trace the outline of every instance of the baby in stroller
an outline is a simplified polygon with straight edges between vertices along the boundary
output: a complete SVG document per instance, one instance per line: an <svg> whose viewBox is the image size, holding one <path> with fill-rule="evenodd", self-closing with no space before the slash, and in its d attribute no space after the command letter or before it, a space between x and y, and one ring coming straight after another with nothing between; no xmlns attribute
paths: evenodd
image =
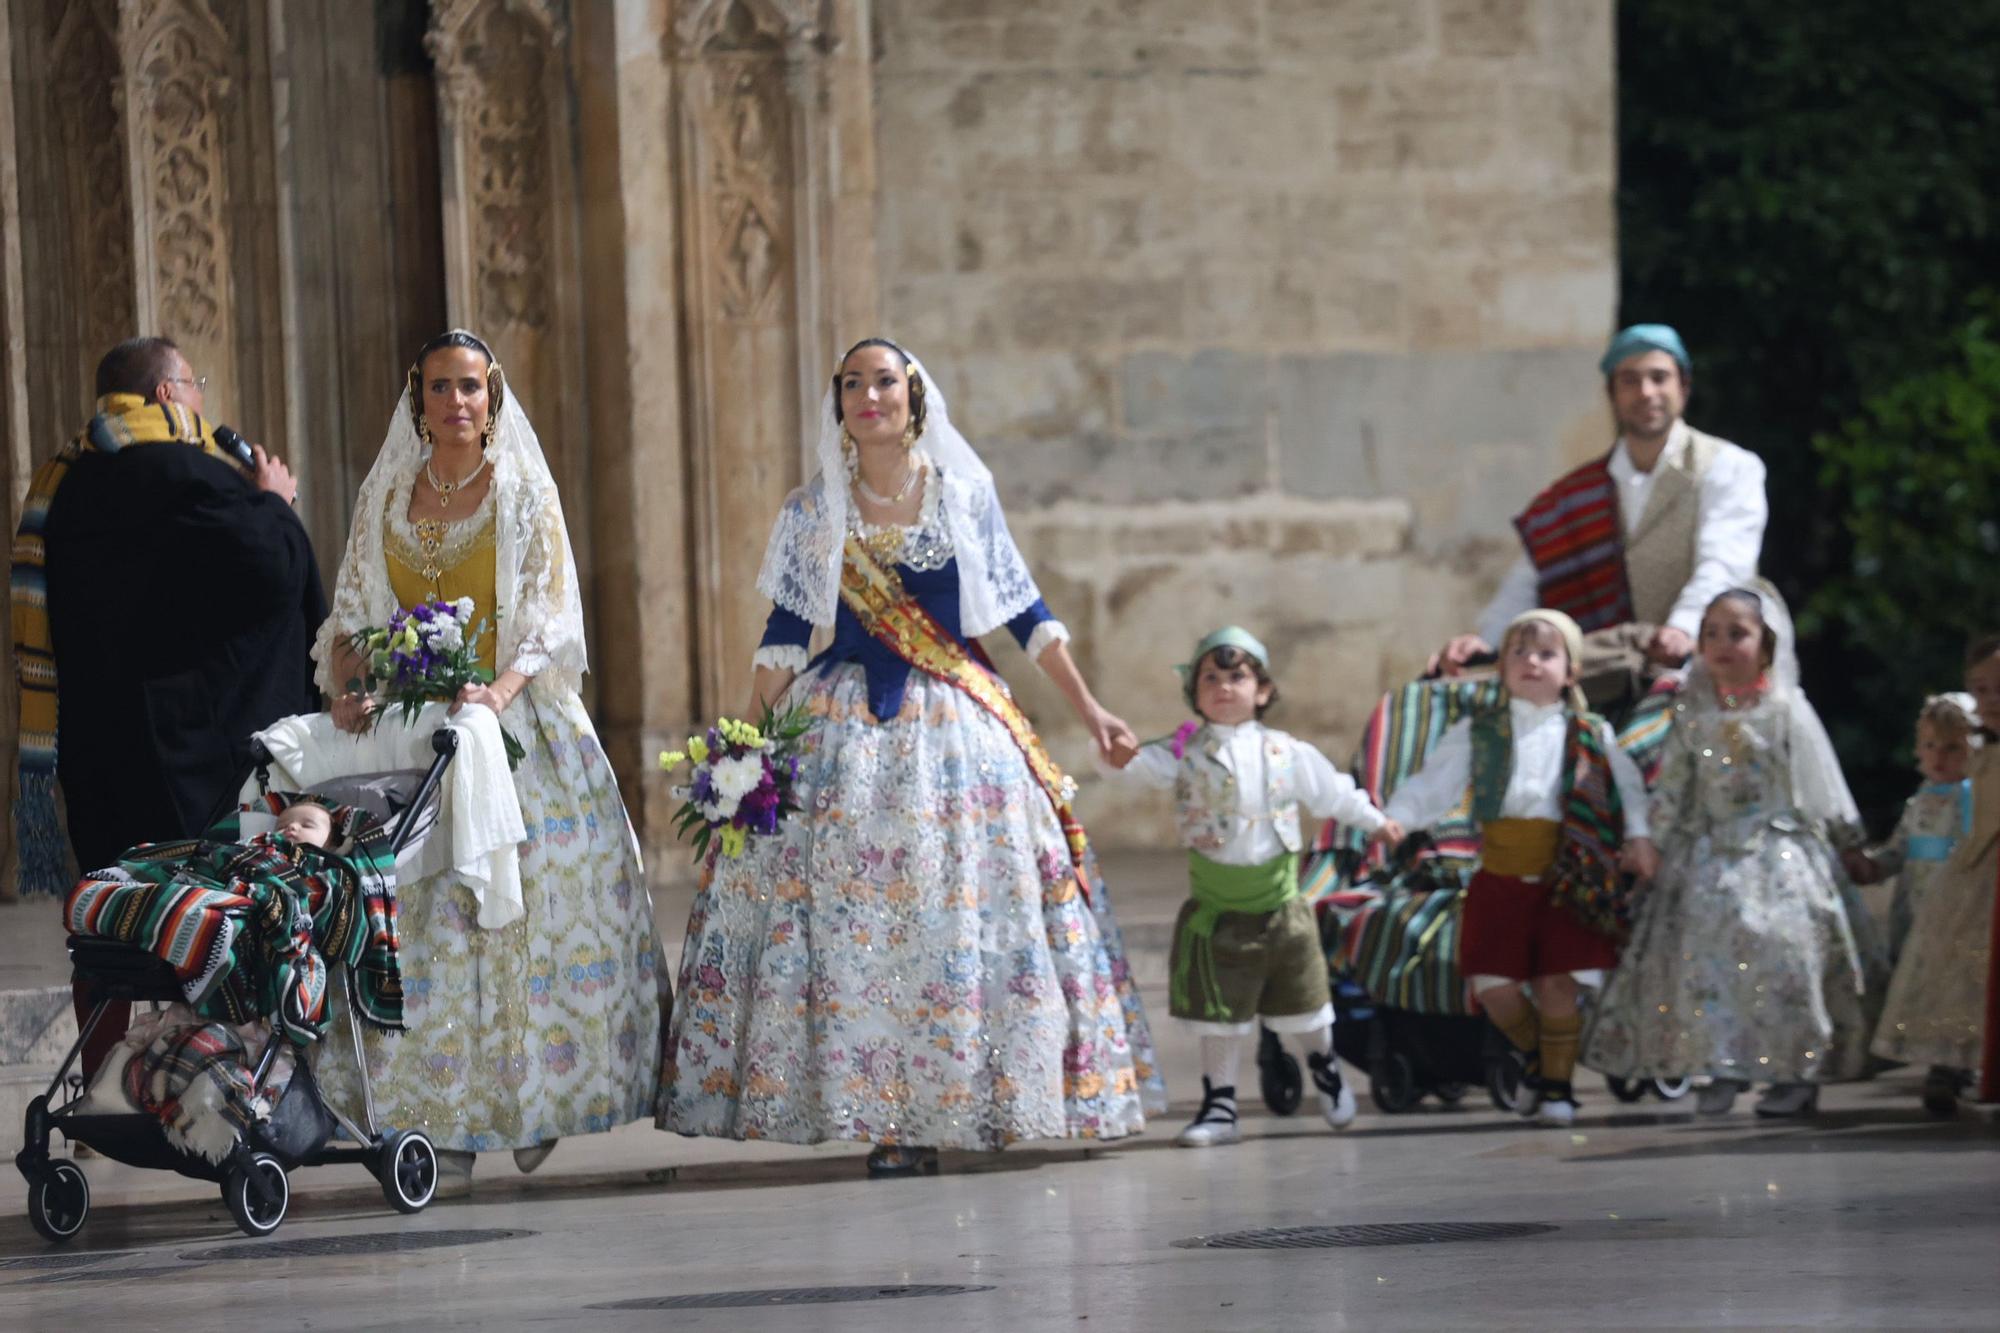
<svg viewBox="0 0 2000 1333"><path fill-rule="evenodd" d="M324 1031L332 973L344 968L349 1022L400 1032L403 998L395 951L395 859L425 823L457 739L440 731L434 763L384 800L360 801L349 782L340 795L264 792L202 839L139 846L77 883L64 904L72 961L97 1003L48 1092L30 1103L18 1166L29 1182L29 1221L48 1239L61 1242L78 1234L89 1212L88 1184L73 1160L51 1159L48 1145L56 1132L116 1160L220 1182L232 1217L250 1235L266 1235L281 1224L290 1198L286 1172L297 1166L356 1161L376 1173L390 1206L409 1213L425 1207L436 1190L437 1164L430 1142L419 1133L376 1134L370 1105L358 1127L321 1098L308 1053ZM70 1067L111 1004L136 1000L154 1003L89 1086ZM242 836L250 815L277 818L267 832ZM337 1127L358 1147L330 1147Z"/></svg>

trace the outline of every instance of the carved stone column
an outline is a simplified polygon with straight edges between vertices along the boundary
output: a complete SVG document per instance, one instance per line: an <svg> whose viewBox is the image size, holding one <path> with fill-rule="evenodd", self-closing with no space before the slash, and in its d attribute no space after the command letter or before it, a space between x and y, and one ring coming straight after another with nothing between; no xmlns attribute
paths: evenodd
<svg viewBox="0 0 2000 1333"><path fill-rule="evenodd" d="M588 460L590 425L582 370L576 210L574 101L568 66L569 17L567 0L433 0L427 45L435 61L440 98L441 167L448 310L452 322L475 331L493 346L536 429L562 494L570 536L586 585L592 561Z"/></svg>
<svg viewBox="0 0 2000 1333"><path fill-rule="evenodd" d="M110 345L134 332L133 229L125 134L123 65L119 48L119 15L116 0L12 0L12 66L15 78L16 158L20 191L19 237L24 271L35 276L23 309L29 457L44 458L82 424L94 395L95 362Z"/></svg>
<svg viewBox="0 0 2000 1333"><path fill-rule="evenodd" d="M768 607L752 586L772 521L786 494L809 472L821 398L841 346L870 332L874 306L873 227L873 139L863 5L815 0L697 0L676 5L666 43L675 87L671 143L676 147L685 366L683 421L692 468L697 713L739 709Z"/></svg>
<svg viewBox="0 0 2000 1333"><path fill-rule="evenodd" d="M207 375L207 415L232 423L278 451L285 449L284 357L277 291L279 285L264 9L245 0L121 0L119 40L129 103L125 119L135 298L135 332L160 332L180 343L198 374Z"/></svg>

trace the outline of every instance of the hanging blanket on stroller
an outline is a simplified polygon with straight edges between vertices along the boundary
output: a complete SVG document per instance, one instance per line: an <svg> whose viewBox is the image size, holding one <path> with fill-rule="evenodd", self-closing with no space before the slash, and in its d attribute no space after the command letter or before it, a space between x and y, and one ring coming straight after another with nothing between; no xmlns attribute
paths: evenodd
<svg viewBox="0 0 2000 1333"><path fill-rule="evenodd" d="M195 1026L165 1026L124 1063L124 1091L132 1106L161 1120L169 1144L219 1164L256 1122L268 1120L293 1077L293 1056L282 1048L262 1088L253 1087L255 1055L235 1028L219 1022Z"/></svg>
<svg viewBox="0 0 2000 1333"><path fill-rule="evenodd" d="M348 806L333 809L335 843L353 848L347 855L292 845L269 834L246 843L195 840L135 846L115 864L80 880L64 904L69 931L138 945L168 962L189 1003L202 1018L237 1023L268 1017L296 1044L316 1040L324 1026L329 960L350 968L349 992L361 1017L380 1028L401 1029L402 996L396 946L393 858L371 817Z"/></svg>

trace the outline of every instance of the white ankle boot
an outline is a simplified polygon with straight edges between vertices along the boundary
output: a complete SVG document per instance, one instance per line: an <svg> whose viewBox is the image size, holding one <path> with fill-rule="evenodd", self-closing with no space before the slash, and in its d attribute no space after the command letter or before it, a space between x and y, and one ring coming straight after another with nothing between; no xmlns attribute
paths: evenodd
<svg viewBox="0 0 2000 1333"><path fill-rule="evenodd" d="M1336 1057L1313 1053L1306 1058L1320 1103L1323 1117L1330 1126L1337 1130L1347 1128L1356 1118L1358 1108L1355 1096L1351 1088L1346 1085L1339 1072Z"/></svg>
<svg viewBox="0 0 2000 1333"><path fill-rule="evenodd" d="M1197 1148L1235 1144L1241 1140L1234 1086L1214 1088L1205 1076L1203 1082L1203 1100L1195 1118L1175 1139L1178 1146Z"/></svg>

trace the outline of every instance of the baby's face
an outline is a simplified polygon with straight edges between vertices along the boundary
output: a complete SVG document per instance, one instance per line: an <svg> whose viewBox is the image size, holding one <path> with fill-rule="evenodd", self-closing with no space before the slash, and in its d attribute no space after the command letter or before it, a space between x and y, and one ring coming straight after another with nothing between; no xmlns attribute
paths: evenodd
<svg viewBox="0 0 2000 1333"><path fill-rule="evenodd" d="M274 831L295 843L324 848L329 840L332 830L330 813L322 806L307 803L288 807L279 814Z"/></svg>
<svg viewBox="0 0 2000 1333"><path fill-rule="evenodd" d="M1927 781L1934 783L1956 783L1966 776L1970 755L1970 747L1966 736L1945 731L1929 723L1919 723L1916 750L1920 770Z"/></svg>

